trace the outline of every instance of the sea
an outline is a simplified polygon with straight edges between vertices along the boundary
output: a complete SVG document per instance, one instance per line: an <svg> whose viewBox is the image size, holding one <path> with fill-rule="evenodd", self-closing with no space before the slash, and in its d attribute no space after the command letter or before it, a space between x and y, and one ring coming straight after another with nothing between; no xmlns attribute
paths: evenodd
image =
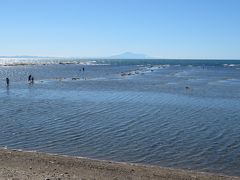
<svg viewBox="0 0 240 180"><path fill-rule="evenodd" d="M1 57L0 65L0 147L3 148L42 152L104 160L152 165L181 169L192 170L230 175L240 176L240 60L196 60L144 59L140 60L120 59L92 59L64 58L7 58ZM28 75L34 76L34 83L28 82ZM6 78L11 82L6 86Z"/></svg>

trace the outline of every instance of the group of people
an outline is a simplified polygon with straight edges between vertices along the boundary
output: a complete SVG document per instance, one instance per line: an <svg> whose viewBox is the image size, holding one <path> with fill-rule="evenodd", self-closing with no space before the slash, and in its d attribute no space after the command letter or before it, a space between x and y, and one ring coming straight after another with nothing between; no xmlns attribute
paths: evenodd
<svg viewBox="0 0 240 180"><path fill-rule="evenodd" d="M29 75L28 78L28 82L29 84L33 84L34 82L34 77L31 75ZM9 78L7 76L6 81L7 88L9 86L10 82Z"/></svg>
<svg viewBox="0 0 240 180"><path fill-rule="evenodd" d="M29 84L33 84L34 82L34 77L30 74L28 77L28 82ZM9 86L10 82L9 78L7 76L6 81L7 88ZM84 67L81 69L79 70L82 71L84 74L85 68Z"/></svg>

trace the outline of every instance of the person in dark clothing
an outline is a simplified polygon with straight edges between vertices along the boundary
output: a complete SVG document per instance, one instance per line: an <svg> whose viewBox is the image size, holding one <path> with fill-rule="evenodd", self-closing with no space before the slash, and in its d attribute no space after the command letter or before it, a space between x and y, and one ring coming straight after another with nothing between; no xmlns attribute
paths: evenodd
<svg viewBox="0 0 240 180"><path fill-rule="evenodd" d="M32 85L34 82L34 77L32 75L31 80Z"/></svg>
<svg viewBox="0 0 240 180"><path fill-rule="evenodd" d="M32 81L31 80L31 77L33 76L29 75L28 78L28 82Z"/></svg>
<svg viewBox="0 0 240 180"><path fill-rule="evenodd" d="M6 81L7 86L9 86L9 78L7 76Z"/></svg>

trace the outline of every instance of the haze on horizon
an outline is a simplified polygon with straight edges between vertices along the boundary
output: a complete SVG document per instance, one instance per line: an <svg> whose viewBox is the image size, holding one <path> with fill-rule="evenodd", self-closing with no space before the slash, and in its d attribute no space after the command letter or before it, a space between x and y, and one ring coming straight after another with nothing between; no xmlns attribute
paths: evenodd
<svg viewBox="0 0 240 180"><path fill-rule="evenodd" d="M240 59L240 1L236 0L204 0L200 1L186 0L123 0L119 1L109 0L44 0L38 1L22 0L1 1L0 12L0 56L28 55L31 56L86 57L106 57L126 52L135 52L145 54L151 57L159 58L218 59Z"/></svg>

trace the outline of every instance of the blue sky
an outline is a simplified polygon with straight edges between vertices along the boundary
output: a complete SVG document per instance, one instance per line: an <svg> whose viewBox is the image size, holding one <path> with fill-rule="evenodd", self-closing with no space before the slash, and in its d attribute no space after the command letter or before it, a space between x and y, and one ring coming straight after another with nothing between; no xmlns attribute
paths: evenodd
<svg viewBox="0 0 240 180"><path fill-rule="evenodd" d="M0 0L0 55L23 55L89 57L97 57L108 56L128 51L146 54L153 57L166 58L210 58L233 59L240 59L240 0L7 0Z"/></svg>

